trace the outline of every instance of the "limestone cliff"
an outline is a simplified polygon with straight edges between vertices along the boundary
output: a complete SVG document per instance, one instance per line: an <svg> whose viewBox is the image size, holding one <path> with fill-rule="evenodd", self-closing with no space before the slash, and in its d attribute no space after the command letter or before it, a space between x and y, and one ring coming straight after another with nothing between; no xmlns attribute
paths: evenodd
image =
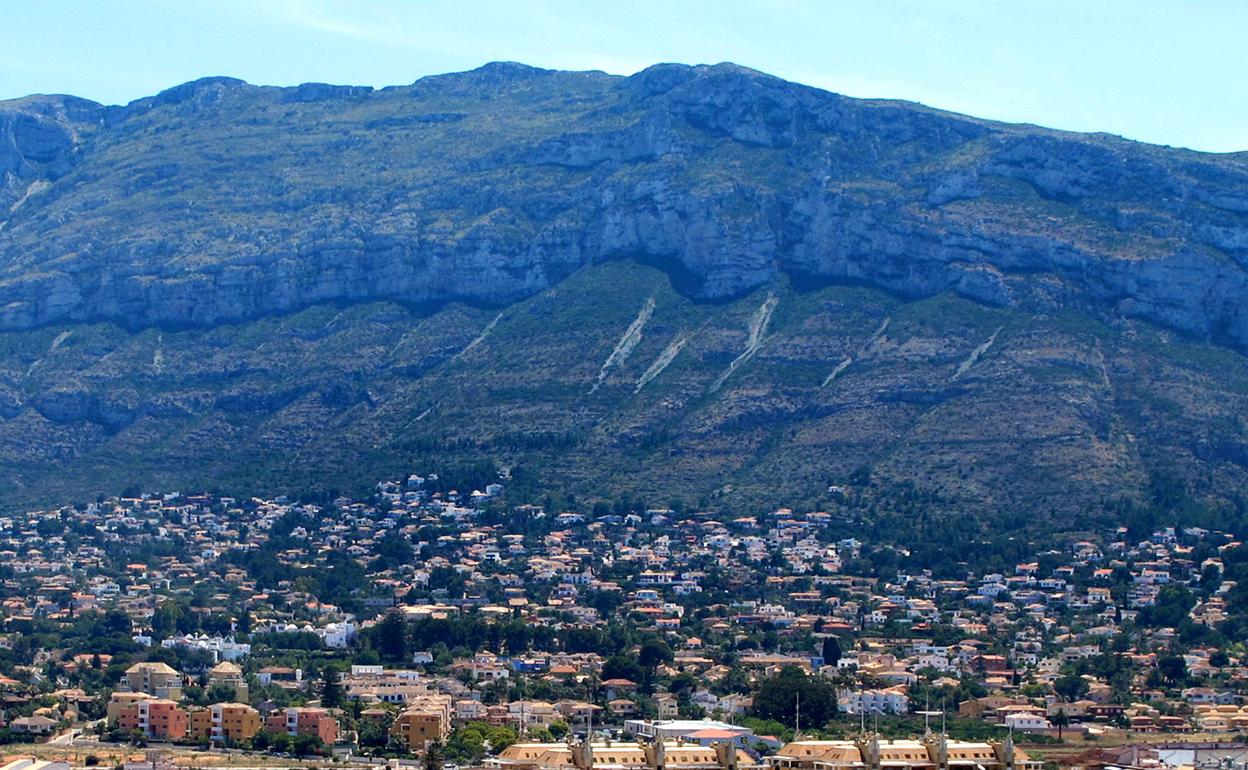
<svg viewBox="0 0 1248 770"><path fill-rule="evenodd" d="M658 65L629 78L549 71L503 63L382 90L313 84L284 89L251 86L229 78L204 79L116 109L66 97L34 97L0 106L0 328L21 329L55 322L112 319L131 327L209 325L290 311L324 301L386 299L417 303L461 299L502 305L550 287L588 264L620 258L642 259L672 273L691 297L737 296L779 276L864 283L916 298L951 290L986 304L1034 309L1077 308L1105 317L1138 317L1200 337L1248 347L1248 164L1242 155L1214 156L1089 135L986 122L905 103L849 99L732 66Z"/></svg>

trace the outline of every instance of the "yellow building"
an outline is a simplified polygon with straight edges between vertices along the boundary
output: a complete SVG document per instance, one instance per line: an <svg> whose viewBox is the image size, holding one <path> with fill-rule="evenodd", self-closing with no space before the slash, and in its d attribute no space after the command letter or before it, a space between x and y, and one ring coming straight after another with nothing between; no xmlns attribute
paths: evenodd
<svg viewBox="0 0 1248 770"><path fill-rule="evenodd" d="M145 692L113 692L106 707L107 724L111 727L115 727L118 723L121 712L131 705L142 700L151 700L155 697Z"/></svg>
<svg viewBox="0 0 1248 770"><path fill-rule="evenodd" d="M123 687L128 691L147 693L159 698L174 700L180 700L182 696L182 676L177 670L162 662L139 662L127 669L122 680Z"/></svg>
<svg viewBox="0 0 1248 770"><path fill-rule="evenodd" d="M486 766L506 770L658 770L759 770L763 767L745 752L725 744L710 746L672 742L645 744L633 742L602 743L570 745L562 743L517 743L503 750L498 756L485 761Z"/></svg>
<svg viewBox="0 0 1248 770"><path fill-rule="evenodd" d="M653 697L654 704L657 710L659 719L676 719L679 715L679 708L677 698L669 693L661 693Z"/></svg>
<svg viewBox="0 0 1248 770"><path fill-rule="evenodd" d="M242 671L240 667L230 661L221 661L208 672L208 684L209 688L216 686L231 688L234 693L234 701L246 703L249 699L249 688Z"/></svg>
<svg viewBox="0 0 1248 770"><path fill-rule="evenodd" d="M242 703L218 703L209 707L192 711L190 715L189 735L194 738L207 738L214 743L229 744L236 744L250 739L260 731L263 723L259 712L250 706Z"/></svg>
<svg viewBox="0 0 1248 770"><path fill-rule="evenodd" d="M858 741L827 741L809 740L789 742L767 761L776 770L1040 770L1042 763L1029 757L1025 752L1014 748L1012 740L991 743L956 741L937 736L922 740L880 740L872 736Z"/></svg>
<svg viewBox="0 0 1248 770"><path fill-rule="evenodd" d="M409 701L407 708L396 717L390 731L392 739L414 753L422 752L431 741L445 742L449 736L453 706L450 696L437 694L417 697Z"/></svg>

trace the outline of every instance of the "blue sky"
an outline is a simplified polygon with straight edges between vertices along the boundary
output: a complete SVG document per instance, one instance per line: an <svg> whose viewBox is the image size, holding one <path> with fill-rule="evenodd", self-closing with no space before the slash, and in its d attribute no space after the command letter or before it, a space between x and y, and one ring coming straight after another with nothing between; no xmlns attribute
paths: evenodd
<svg viewBox="0 0 1248 770"><path fill-rule="evenodd" d="M730 61L852 96L901 98L984 117L1086 131L1101 130L1145 141L1212 151L1248 151L1248 3L1243 0L789 0L542 1L258 0L33 0L5 4L0 32L0 99L35 93L68 93L119 104L204 75L232 75L254 83L285 85L316 81L380 86L407 83L427 74L468 69L492 60L513 60L554 68L599 69L624 75L659 61L702 63Z"/></svg>

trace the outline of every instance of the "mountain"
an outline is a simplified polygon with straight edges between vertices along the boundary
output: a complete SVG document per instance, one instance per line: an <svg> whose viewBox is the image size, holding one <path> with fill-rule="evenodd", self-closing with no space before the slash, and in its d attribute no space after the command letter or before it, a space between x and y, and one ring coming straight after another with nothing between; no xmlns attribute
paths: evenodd
<svg viewBox="0 0 1248 770"><path fill-rule="evenodd" d="M65 96L34 96L0 105L0 499L32 503L127 488L208 487L241 491L353 488L403 470L466 469L483 460L515 469L513 487L590 499L622 496L744 509L788 503L858 508L876 518L902 511L1053 522L1131 504L1239 517L1248 488L1248 366L1248 154L1213 155L952 115L909 103L849 99L735 66L657 65L628 78L498 63L383 90L318 84L276 89L209 77L118 108Z"/></svg>

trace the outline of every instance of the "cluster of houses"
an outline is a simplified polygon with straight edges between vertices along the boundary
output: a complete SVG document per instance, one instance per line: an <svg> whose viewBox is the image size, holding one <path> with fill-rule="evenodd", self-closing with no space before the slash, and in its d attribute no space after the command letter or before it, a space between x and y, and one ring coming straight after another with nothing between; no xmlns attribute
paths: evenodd
<svg viewBox="0 0 1248 770"><path fill-rule="evenodd" d="M289 501L172 494L109 499L72 508L0 516L0 646L13 646L34 623L70 624L86 613L123 613L132 624L134 641L155 650L198 654L211 662L193 677L234 692L234 699L204 706L184 703L188 678L164 662L136 662L110 692L81 693L106 700L108 725L156 739L244 743L262 732L314 737L326 745L348 742L370 718L383 723L393 742L417 753L470 721L511 726L522 734L556 725L624 724L748 715L757 685L790 666L834 683L839 711L853 715L905 715L919 708L912 691L984 694L959 699L958 712L1020 732L1051 732L1072 725L1098 730L1235 732L1248 729L1248 669L1225 651L1194 644L1177 647L1177 629L1135 622L1178 586L1199 598L1184 614L1191 623L1211 627L1225 620L1232 583L1222 579L1222 554L1241 545L1219 532L1165 529L1136 540L1120 529L1054 547L1004 571L967 571L954 578L907 566L900 547L838 536L834 514L783 509L752 517L655 509L625 512L548 511L533 505L511 506L506 516L486 515L501 488L466 494L430 492L421 477L382 483L369 501L340 499L323 506ZM555 629L550 649L476 650L442 661L429 649L409 650L406 669L356 661L359 638L392 613L409 622L473 617ZM659 683L690 675L696 684L677 693L604 674L605 655L560 648L562 631L600 627L616 621L665 641L672 654L653 671ZM45 674L50 664L67 676L108 656L40 651L33 660L0 672L0 696L9 730L47 735L66 722L66 711L25 713L36 695L73 690ZM346 607L325 600L300 580L262 586L233 555L262 548L279 529L287 546L274 559L314 573L336 555L356 560L366 576ZM257 653L297 633L349 667L340 682L345 698L364 707L344 730L341 711L319 704L315 688L296 667L274 663ZM514 700L498 696L500 685L516 681L546 681L568 697ZM158 629L161 607L196 596L194 628ZM1120 638L1129 642L1112 650L1130 669L1125 681L1100 678L1082 663L1106 655ZM790 745L827 766L864 749L799 742ZM265 703L254 691L273 685L294 692L299 705ZM883 577L860 567L885 550L900 567ZM1161 658L1182 658L1182 683L1158 676ZM540 749L517 749L497 762L523 768ZM382 558L397 541L403 558ZM805 754L782 760L803 768Z"/></svg>

